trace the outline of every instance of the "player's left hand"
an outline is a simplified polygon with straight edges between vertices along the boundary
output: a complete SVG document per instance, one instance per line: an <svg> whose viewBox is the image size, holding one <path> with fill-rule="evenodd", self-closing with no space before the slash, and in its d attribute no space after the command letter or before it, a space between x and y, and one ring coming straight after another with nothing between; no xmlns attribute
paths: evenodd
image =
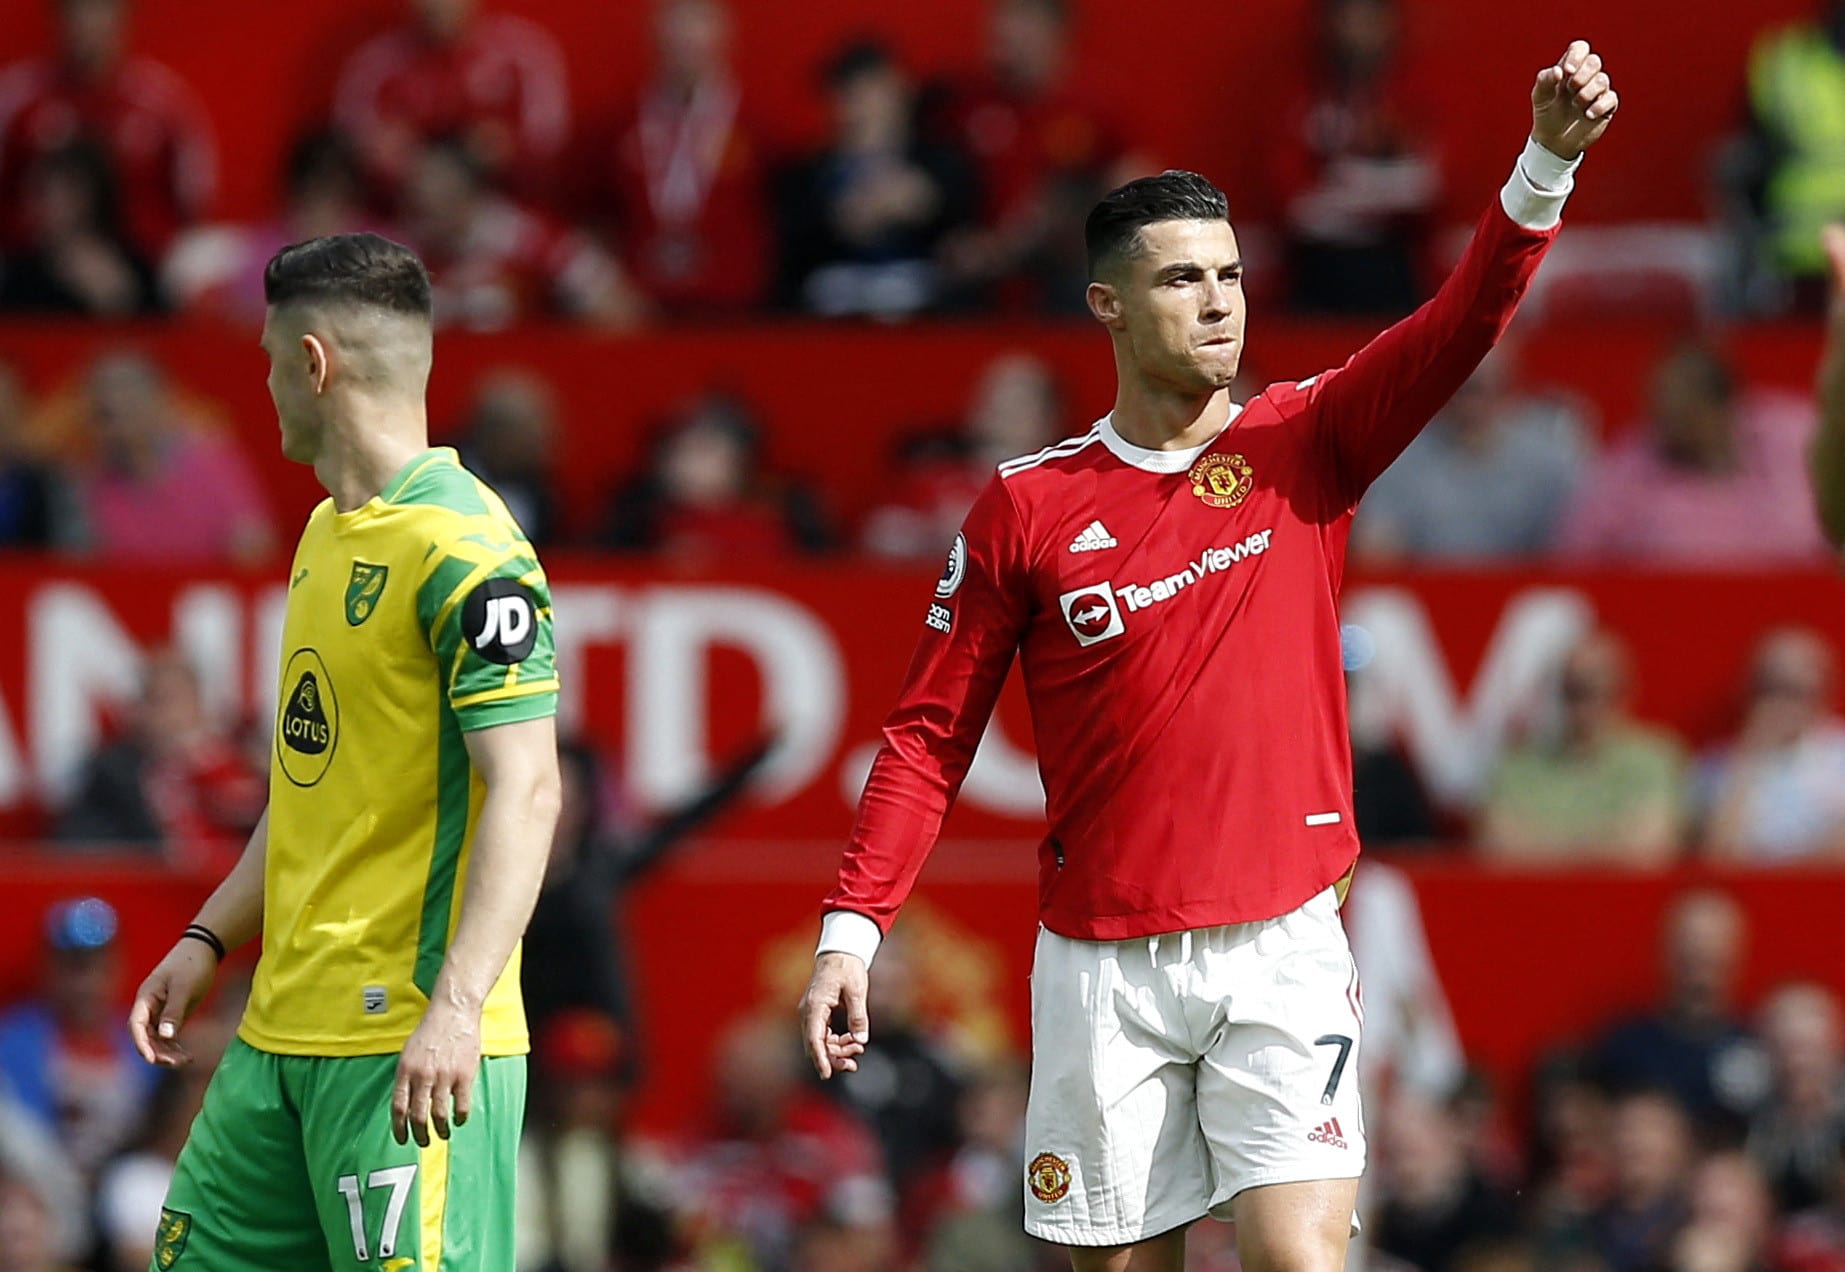
<svg viewBox="0 0 1845 1272"><path fill-rule="evenodd" d="M391 1104L391 1124L394 1137L401 1145L412 1137L421 1148L429 1145L431 1125L439 1138L448 1139L453 1126L463 1125L469 1116L472 1086L481 1063L480 1013L434 1001L407 1042L400 1058Z"/></svg>
<svg viewBox="0 0 1845 1272"><path fill-rule="evenodd" d="M1605 133L1620 103L1598 54L1594 53L1586 41L1579 40L1572 42L1557 63L1540 71L1532 91L1532 140L1566 161L1578 157Z"/></svg>

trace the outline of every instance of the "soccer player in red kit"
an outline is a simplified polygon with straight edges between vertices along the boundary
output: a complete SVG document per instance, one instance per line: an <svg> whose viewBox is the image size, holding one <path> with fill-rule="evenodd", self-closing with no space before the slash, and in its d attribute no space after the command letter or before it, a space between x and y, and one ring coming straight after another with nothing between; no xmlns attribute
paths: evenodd
<svg viewBox="0 0 1845 1272"><path fill-rule="evenodd" d="M1228 398L1244 339L1242 267L1223 194L1195 173L1170 172L1116 189L1089 216L1089 306L1111 336L1119 384L1114 410L1085 434L1001 466L968 515L924 619L926 628L867 782L801 1009L811 1059L822 1077L853 1068L868 1039L867 965L923 862L976 748L1015 652L1021 657L1046 793L1048 831L1040 847L1040 926L1032 976L1033 1064L1024 1168L1028 1231L1070 1247L1075 1272L1166 1272L1182 1268L1185 1227L1206 1213L1235 1221L1241 1264L1252 1272L1342 1268L1365 1151L1355 1073L1362 1018L1355 972L1336 909L1357 854L1337 613L1347 531L1358 498L1477 366L1504 329L1552 238L1581 153L1605 131L1618 103L1600 59L1580 40L1535 79L1531 138L1454 272L1433 299L1332 372L1270 387L1239 409Z"/></svg>

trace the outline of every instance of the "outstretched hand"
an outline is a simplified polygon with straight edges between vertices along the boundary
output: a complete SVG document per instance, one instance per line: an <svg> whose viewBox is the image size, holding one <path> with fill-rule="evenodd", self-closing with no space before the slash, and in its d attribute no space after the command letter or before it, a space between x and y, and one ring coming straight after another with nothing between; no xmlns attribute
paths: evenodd
<svg viewBox="0 0 1845 1272"><path fill-rule="evenodd" d="M218 962L208 948L197 940L181 939L137 989L129 1019L130 1036L139 1055L150 1064L176 1068L191 1062L191 1054L179 1037L180 1030L213 983Z"/></svg>
<svg viewBox="0 0 1845 1272"><path fill-rule="evenodd" d="M867 1009L868 972L865 963L855 955L830 951L817 956L813 975L798 1008L808 1057L821 1079L828 1079L835 1073L856 1071L858 1055L863 1053L870 1033ZM832 1014L842 1008L846 1017L846 1033L832 1031Z"/></svg>
<svg viewBox="0 0 1845 1272"><path fill-rule="evenodd" d="M1532 139L1557 156L1568 161L1579 156L1605 133L1619 105L1619 97L1612 87L1600 56L1583 40L1572 42L1557 63L1540 71L1532 91Z"/></svg>

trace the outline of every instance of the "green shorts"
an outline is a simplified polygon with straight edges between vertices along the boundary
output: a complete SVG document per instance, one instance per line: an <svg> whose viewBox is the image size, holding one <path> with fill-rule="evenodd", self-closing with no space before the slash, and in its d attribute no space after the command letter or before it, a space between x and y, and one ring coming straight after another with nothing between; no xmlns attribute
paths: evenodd
<svg viewBox="0 0 1845 1272"><path fill-rule="evenodd" d="M525 1100L525 1056L485 1058L471 1094L471 1117L445 1141L433 1137L428 1148L396 1143L389 1126L398 1055L332 1058L275 1055L234 1040L219 1065L176 1166L157 1238L151 1272L250 1272L254 1269L326 1272L502 1272L513 1267L516 1160Z"/></svg>

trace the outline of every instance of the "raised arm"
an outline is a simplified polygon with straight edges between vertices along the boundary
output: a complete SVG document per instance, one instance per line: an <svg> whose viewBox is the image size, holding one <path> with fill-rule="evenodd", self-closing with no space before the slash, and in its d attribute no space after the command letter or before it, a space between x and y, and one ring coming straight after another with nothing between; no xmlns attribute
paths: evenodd
<svg viewBox="0 0 1845 1272"><path fill-rule="evenodd" d="M1532 89L1532 127L1529 140L1495 205L1485 212L1460 262L1431 300L1368 344L1341 367L1309 382L1309 404L1315 409L1321 443L1337 475L1341 497L1349 508L1470 376L1509 323L1554 235L1582 153L1604 134L1619 103L1598 55L1576 40L1556 63L1539 71Z"/></svg>
<svg viewBox="0 0 1845 1272"><path fill-rule="evenodd" d="M799 1008L810 1059L821 1077L852 1068L869 1035L865 1004L868 969L884 934L914 882L970 765L1016 651L1030 610L1023 529L1002 479L994 477L971 510L926 613L925 626L897 704L882 728L884 741L870 770L835 888L828 896L813 976ZM847 1028L842 1034L829 1027L834 1010L844 1008Z"/></svg>

